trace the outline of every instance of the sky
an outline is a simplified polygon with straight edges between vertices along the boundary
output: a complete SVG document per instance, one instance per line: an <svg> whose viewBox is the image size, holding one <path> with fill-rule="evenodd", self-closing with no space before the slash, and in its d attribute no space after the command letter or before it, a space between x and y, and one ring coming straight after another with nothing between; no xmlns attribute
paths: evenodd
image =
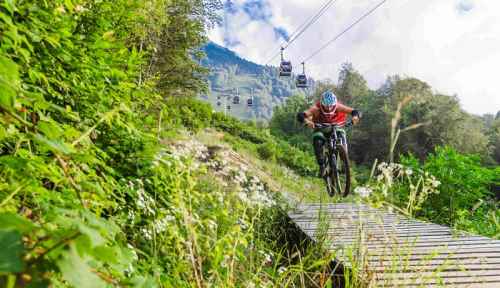
<svg viewBox="0 0 500 288"><path fill-rule="evenodd" d="M336 41L306 63L306 73L317 80L330 79L336 82L342 62L350 62L364 76L371 88L376 89L390 76L396 74L417 78L430 84L436 92L458 96L465 111L476 114L495 113L500 110L500 28L500 0L388 0L385 4ZM209 39L234 51L242 57L260 64L265 64L273 54L279 51L280 43L284 43L292 32L311 16L316 13L326 0L225 0L222 24L209 31ZM336 0L326 13L301 36L286 49L285 54L298 69L301 62L351 24L362 15L382 1L380 0ZM279 56L268 64L279 66Z"/></svg>

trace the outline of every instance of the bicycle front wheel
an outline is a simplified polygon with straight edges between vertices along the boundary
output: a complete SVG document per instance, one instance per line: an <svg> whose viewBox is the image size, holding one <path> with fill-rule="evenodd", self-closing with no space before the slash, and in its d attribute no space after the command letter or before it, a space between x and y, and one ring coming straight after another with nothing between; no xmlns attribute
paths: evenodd
<svg viewBox="0 0 500 288"><path fill-rule="evenodd" d="M334 182L336 193L345 197L350 193L351 185L351 179L350 166L347 151L344 145L337 145L336 162L336 166L333 172L334 176Z"/></svg>

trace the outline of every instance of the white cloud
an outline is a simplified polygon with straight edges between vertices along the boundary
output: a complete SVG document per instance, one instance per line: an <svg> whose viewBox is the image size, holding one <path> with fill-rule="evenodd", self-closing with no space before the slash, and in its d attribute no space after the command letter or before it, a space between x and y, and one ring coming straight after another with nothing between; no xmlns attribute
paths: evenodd
<svg viewBox="0 0 500 288"><path fill-rule="evenodd" d="M307 71L316 79L326 78L337 79L340 66L345 61L351 62L366 78L374 89L383 82L388 75L398 74L416 77L428 82L439 92L450 94L457 94L466 110L475 114L494 113L500 109L500 93L495 86L499 78L497 70L500 69L500 18L496 15L500 8L500 1L492 0L389 0L385 5L307 63ZM255 21L240 9L235 15L227 15L226 29L218 28L210 32L209 38L220 44L224 45L224 31L240 43L230 48L244 57L258 63L264 63L279 43L273 29L277 27L283 27L290 33L325 3L325 0L268 0L265 9L270 9L273 16L265 21ZM369 9L377 4L380 0L337 0L335 4L299 39L287 49L287 56L298 66L299 62L341 31ZM234 2L239 8L247 1L239 0ZM277 65L277 59L272 63Z"/></svg>

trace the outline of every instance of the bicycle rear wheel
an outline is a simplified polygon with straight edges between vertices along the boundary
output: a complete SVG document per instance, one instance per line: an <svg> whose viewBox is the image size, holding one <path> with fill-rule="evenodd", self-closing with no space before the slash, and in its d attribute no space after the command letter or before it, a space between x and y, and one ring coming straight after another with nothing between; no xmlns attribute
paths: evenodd
<svg viewBox="0 0 500 288"><path fill-rule="evenodd" d="M345 197L350 193L351 183L351 177L349 161L347 151L344 145L337 145L336 166L333 170L333 177L332 177L334 181L335 193L341 195Z"/></svg>

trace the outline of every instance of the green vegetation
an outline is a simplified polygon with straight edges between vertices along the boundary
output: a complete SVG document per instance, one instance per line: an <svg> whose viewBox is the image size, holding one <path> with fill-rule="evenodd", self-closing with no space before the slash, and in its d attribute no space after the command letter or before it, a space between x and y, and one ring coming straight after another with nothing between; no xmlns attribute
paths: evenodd
<svg viewBox="0 0 500 288"><path fill-rule="evenodd" d="M278 165L284 163L303 175L311 175L315 167L311 155L273 137L264 130L212 111L211 106L189 98L206 89L202 76L204 69L197 64L198 48L205 41L204 28L217 20L213 10L220 6L217 1L62 1L10 1L0 4L0 135L0 242L2 247L10 247L0 252L0 287L186 287L208 283L221 287L275 286L283 282L294 283L304 270L286 271L288 258L270 231L283 219L276 206L284 203L273 191L285 188L292 193L303 190L302 184L310 181ZM217 153L218 147L182 142L184 133L198 133L209 126L225 133L220 143L230 146ZM259 154L265 161L255 160L264 170L245 166L229 151L233 148L254 157ZM312 180L311 189L321 187Z"/></svg>
<svg viewBox="0 0 500 288"><path fill-rule="evenodd" d="M328 285L328 265L333 257L320 248L304 253L283 239L289 231L283 213L289 197L310 200L325 194L320 180L313 178L317 168L308 143L308 136L289 118L298 106L279 108L269 130L262 125L242 122L213 110L212 106L193 99L209 89L204 80L207 70L200 66L201 46L206 42L205 29L219 20L216 13L222 4L215 0L125 0L105 1L56 0L52 1L3 1L0 9L0 246L10 248L0 251L0 287L204 287L208 283L216 287L255 287L298 286L313 282ZM405 164L435 174L442 183L443 201L457 198L456 187L466 190L480 184L482 189L464 195L448 213L433 215L438 206L429 206L429 210L420 210L418 215L497 237L498 226L485 227L498 218L486 188L489 182L498 179L498 171L480 167L477 159L444 149L423 164L412 158L404 158ZM388 128L374 127L353 132L353 155L360 164L386 154ZM342 89L365 96L356 100L373 122L386 123L389 111L363 109L374 103L390 107L392 96L370 97L381 94L356 85L345 84ZM493 120L485 137L478 134L473 143L461 139L447 143L462 152L478 152L498 139L498 120ZM407 135L400 140L397 153L413 151L419 158L430 150L414 151L410 140L420 137ZM475 171L466 187L449 175L450 171ZM392 95L405 91L407 79L391 82ZM402 188L393 192L400 204L407 200ZM492 215L492 221L470 222L471 218ZM422 112L425 117L437 117L432 108ZM264 80L274 89L278 87L270 76ZM451 157L455 166L449 166L443 158ZM435 137L450 127L441 127ZM473 204L480 197L485 204ZM302 105L300 96L293 105ZM461 133L461 126L450 131ZM404 117L405 125L414 122ZM360 80L345 74L347 79Z"/></svg>

